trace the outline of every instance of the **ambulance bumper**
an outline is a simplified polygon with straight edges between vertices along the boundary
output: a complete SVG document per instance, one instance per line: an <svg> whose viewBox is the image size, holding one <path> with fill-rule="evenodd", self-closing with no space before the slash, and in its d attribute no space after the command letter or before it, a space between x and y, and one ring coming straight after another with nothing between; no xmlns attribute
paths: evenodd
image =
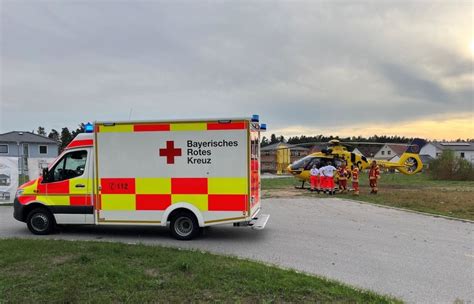
<svg viewBox="0 0 474 304"><path fill-rule="evenodd" d="M270 217L270 215L268 214L259 214L259 216L258 217L251 220L249 224L250 227L255 230L260 230L264 229Z"/></svg>
<svg viewBox="0 0 474 304"><path fill-rule="evenodd" d="M21 204L20 203L17 197L14 199L13 210L14 210L13 215L16 220L23 222L26 220L24 214L25 216L24 212L25 206Z"/></svg>

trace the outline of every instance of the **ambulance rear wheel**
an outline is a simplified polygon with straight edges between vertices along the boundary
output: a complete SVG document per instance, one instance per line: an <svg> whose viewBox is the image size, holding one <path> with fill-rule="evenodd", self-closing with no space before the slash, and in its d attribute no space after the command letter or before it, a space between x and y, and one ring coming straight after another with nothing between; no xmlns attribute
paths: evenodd
<svg viewBox="0 0 474 304"><path fill-rule="evenodd" d="M43 208L38 208L33 210L28 214L27 221L27 225L29 229L33 234L40 235L46 235L52 233L54 230L55 224L54 219L50 212Z"/></svg>
<svg viewBox="0 0 474 304"><path fill-rule="evenodd" d="M192 213L188 212L181 212L172 217L170 224L170 230L173 237L179 240L190 240L194 238L199 235L200 229L199 224L196 218Z"/></svg>

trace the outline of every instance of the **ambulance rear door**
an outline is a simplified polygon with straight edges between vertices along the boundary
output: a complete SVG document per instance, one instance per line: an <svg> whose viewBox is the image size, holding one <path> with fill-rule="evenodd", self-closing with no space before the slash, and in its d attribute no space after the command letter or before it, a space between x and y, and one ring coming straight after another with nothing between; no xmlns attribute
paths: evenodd
<svg viewBox="0 0 474 304"><path fill-rule="evenodd" d="M250 156L249 174L250 176L250 214L253 218L260 209L261 205L260 190L261 186L260 167L260 140L259 123L251 123L249 136Z"/></svg>

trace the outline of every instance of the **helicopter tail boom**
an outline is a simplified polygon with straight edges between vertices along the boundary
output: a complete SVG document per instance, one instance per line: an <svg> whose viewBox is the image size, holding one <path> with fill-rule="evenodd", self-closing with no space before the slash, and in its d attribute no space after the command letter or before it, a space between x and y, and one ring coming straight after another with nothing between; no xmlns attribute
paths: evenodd
<svg viewBox="0 0 474 304"><path fill-rule="evenodd" d="M402 173L407 175L411 175L415 174L419 172L423 169L423 165L420 156L419 158L419 153L421 149L426 143L425 139L415 138L410 144L407 149L400 157L398 163L386 162L382 162L381 165L387 168L396 169Z"/></svg>

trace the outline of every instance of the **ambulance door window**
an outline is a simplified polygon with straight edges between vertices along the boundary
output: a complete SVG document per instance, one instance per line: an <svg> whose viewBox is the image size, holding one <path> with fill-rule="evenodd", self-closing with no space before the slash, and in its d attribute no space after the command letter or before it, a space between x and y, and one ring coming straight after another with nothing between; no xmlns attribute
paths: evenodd
<svg viewBox="0 0 474 304"><path fill-rule="evenodd" d="M54 166L48 175L47 182L56 182L66 180L77 177L81 176L84 174L87 158L87 151L83 150L79 151L76 151L65 154L61 160Z"/></svg>

